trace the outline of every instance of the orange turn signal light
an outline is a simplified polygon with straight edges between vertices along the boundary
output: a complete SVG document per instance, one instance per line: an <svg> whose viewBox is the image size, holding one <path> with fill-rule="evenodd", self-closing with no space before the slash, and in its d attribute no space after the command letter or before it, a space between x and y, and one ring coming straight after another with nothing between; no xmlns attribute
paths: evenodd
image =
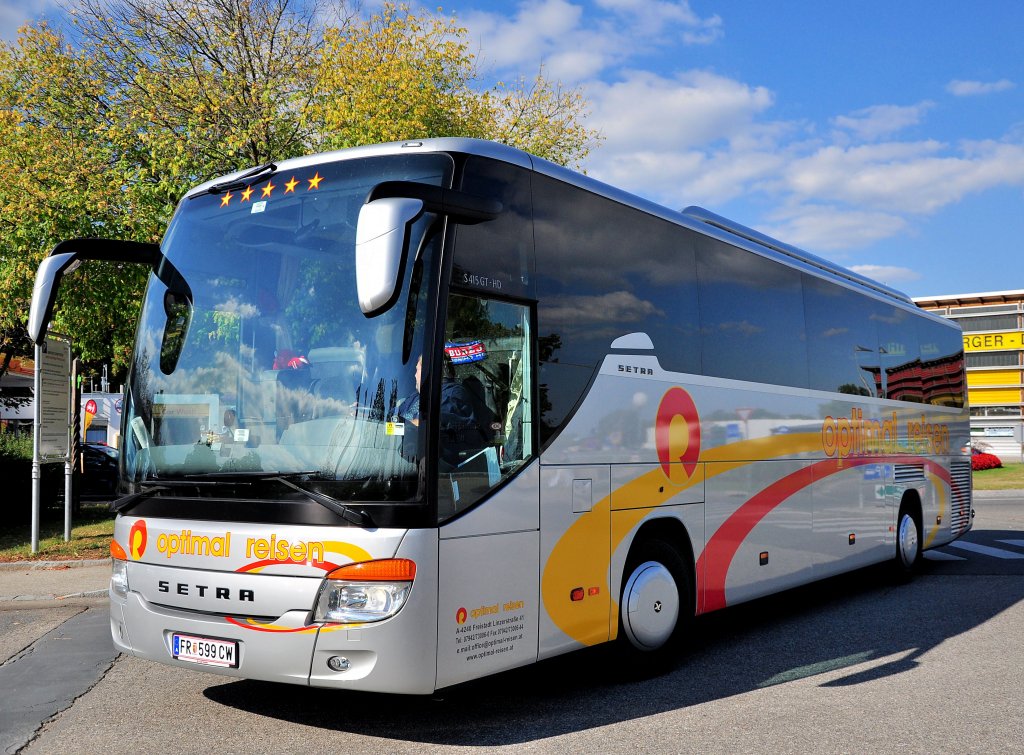
<svg viewBox="0 0 1024 755"><path fill-rule="evenodd" d="M410 559L381 559L371 561L359 562L340 567L327 575L327 579L363 582L388 581L413 581L416 574L416 564Z"/></svg>
<svg viewBox="0 0 1024 755"><path fill-rule="evenodd" d="M112 539L110 543L110 554L112 558L120 560L126 560L128 559L126 551L123 548L117 541Z"/></svg>

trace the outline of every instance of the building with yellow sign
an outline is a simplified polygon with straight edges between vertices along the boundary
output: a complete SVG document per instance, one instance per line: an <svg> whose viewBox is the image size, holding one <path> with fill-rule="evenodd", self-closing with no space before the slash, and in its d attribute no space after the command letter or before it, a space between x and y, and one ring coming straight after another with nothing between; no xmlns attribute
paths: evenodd
<svg viewBox="0 0 1024 755"><path fill-rule="evenodd" d="M1020 461L1024 434L1022 411L1024 401L1024 290L913 298L914 302L923 309L933 311L959 323L963 331L969 400L971 411L971 432L974 439L986 444L1001 457Z"/></svg>

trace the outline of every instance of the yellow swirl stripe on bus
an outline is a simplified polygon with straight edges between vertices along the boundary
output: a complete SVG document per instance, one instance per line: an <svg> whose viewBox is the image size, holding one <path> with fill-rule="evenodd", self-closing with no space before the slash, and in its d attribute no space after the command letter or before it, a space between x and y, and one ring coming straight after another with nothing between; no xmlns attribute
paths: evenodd
<svg viewBox="0 0 1024 755"><path fill-rule="evenodd" d="M653 508L668 504L680 492L713 477L758 461L783 458L821 450L820 435L816 433L802 433L740 442L703 451L692 475L680 484L671 483L660 465L615 490L607 497L597 502L591 511L580 516L559 540L546 562L542 576L542 596L545 608L554 623L568 636L585 645L596 644L616 635L618 588L612 590L609 578L610 556ZM563 598L583 583L600 586L610 597L613 610L605 615L601 601L570 603ZM604 549L603 534L606 528L613 497L618 500L642 503L642 507L617 511L614 528L610 534L610 551ZM940 496L940 514L946 509L945 487L941 477L930 474L932 484ZM835 471L868 462L864 459L855 461L834 460ZM929 545L939 531L937 524L929 533L925 545ZM698 587L704 581L697 574ZM877 457L874 461L890 461Z"/></svg>
<svg viewBox="0 0 1024 755"><path fill-rule="evenodd" d="M565 597L575 588L583 585L600 587L616 607L618 588L612 590L609 583L609 558L606 544L610 536L612 553L652 508L667 504L679 493L705 480L705 471L711 477L773 455L779 457L820 450L820 434L802 433L736 443L701 452L700 462L720 462L707 466L698 464L689 478L677 484L670 482L660 465L627 483L596 503L590 512L581 515L570 527L555 546L544 567L541 586L545 608L555 625L571 638L588 646L603 642L617 632L617 609L609 616L601 601L568 602ZM608 520L613 498L643 503L644 508L617 512L616 532L608 533Z"/></svg>
<svg viewBox="0 0 1024 755"><path fill-rule="evenodd" d="M256 574L269 567L287 565L306 565L330 571L340 566L350 563L372 560L373 556L368 551L354 544L338 541L317 541L317 545L321 545L324 554L339 554L348 560L335 559L320 561L314 560L299 562L288 559L265 559L247 564L235 571Z"/></svg>

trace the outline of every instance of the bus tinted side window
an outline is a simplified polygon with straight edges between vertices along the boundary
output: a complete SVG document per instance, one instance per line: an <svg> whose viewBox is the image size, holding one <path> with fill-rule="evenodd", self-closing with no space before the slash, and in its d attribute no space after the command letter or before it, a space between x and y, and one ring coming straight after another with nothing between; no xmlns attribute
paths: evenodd
<svg viewBox="0 0 1024 755"><path fill-rule="evenodd" d="M702 238L698 243L698 266L703 368L704 375L765 383L802 387L808 384L808 362L801 280L800 272L782 264L711 238Z"/></svg>
<svg viewBox="0 0 1024 755"><path fill-rule="evenodd" d="M963 408L965 384L963 343L961 333L953 329L928 320L920 319L917 324L920 344L923 397L924 402L933 405Z"/></svg>
<svg viewBox="0 0 1024 755"><path fill-rule="evenodd" d="M651 339L662 367L671 371L699 373L700 363L694 241L696 235L692 231L542 175L533 176L538 282L538 343L540 363L541 435L543 445L554 436L571 414L615 338L633 332L645 332Z"/></svg>
<svg viewBox="0 0 1024 755"><path fill-rule="evenodd" d="M880 395L878 338L876 320L865 311L865 306L871 306L873 301L845 287L805 274L803 283L808 342L809 384L810 389L876 397Z"/></svg>
<svg viewBox="0 0 1024 755"><path fill-rule="evenodd" d="M918 318L912 313L899 307L880 304L875 316L879 324L880 357L885 374L885 397L891 399L919 403L923 401L923 390L920 353L916 323Z"/></svg>
<svg viewBox="0 0 1024 755"><path fill-rule="evenodd" d="M454 286L479 292L483 295L493 295L535 298L533 266L533 231L531 208L530 172L512 165L476 156L466 158L462 190L475 196L498 199L502 204L502 211L497 218L483 223L453 225L456 241L451 281Z"/></svg>

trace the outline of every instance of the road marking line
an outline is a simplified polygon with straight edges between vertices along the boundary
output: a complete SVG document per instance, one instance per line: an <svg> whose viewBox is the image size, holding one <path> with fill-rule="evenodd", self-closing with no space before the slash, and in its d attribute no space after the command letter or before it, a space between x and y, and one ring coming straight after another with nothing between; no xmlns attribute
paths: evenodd
<svg viewBox="0 0 1024 755"><path fill-rule="evenodd" d="M999 542L1010 545L1024 548L1024 540L1020 539L1005 539L997 541Z"/></svg>
<svg viewBox="0 0 1024 755"><path fill-rule="evenodd" d="M955 541L947 546L969 551L1001 559L1024 559L1024 554L1017 553L1001 549L970 542L960 541Z"/></svg>
<svg viewBox="0 0 1024 755"><path fill-rule="evenodd" d="M945 552L946 551L928 550L930 551L925 551L923 555L926 559L938 561L966 561L966 558Z"/></svg>

